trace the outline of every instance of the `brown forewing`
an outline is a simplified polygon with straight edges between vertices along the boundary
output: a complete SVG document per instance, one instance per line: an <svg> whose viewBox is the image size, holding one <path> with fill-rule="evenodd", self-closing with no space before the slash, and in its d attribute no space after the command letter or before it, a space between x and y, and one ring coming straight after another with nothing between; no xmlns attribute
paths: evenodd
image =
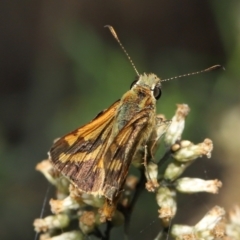
<svg viewBox="0 0 240 240"><path fill-rule="evenodd" d="M97 194L102 194L101 189L104 179L104 174L103 163L101 163L103 154L108 143L109 136L111 132L116 110L120 102L118 101L99 114L89 123L64 136L54 143L49 153L50 159L56 168L67 177L81 190L88 193Z"/></svg>

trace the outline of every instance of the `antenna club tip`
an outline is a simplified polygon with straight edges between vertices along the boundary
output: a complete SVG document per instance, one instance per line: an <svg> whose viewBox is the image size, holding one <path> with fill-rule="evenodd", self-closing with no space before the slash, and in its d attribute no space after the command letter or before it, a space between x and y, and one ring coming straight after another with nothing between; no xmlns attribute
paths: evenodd
<svg viewBox="0 0 240 240"><path fill-rule="evenodd" d="M108 28L114 37L115 38L119 41L118 37L114 29L111 25L105 25L104 27Z"/></svg>
<svg viewBox="0 0 240 240"><path fill-rule="evenodd" d="M212 67L215 69L219 69L220 68L224 70L225 70L225 67L219 64L216 65Z"/></svg>
<svg viewBox="0 0 240 240"><path fill-rule="evenodd" d="M107 24L108 25L103 26L106 28L114 28L112 26Z"/></svg>
<svg viewBox="0 0 240 240"><path fill-rule="evenodd" d="M216 70L221 68L221 69L225 70L225 68L221 65L216 65L212 66L202 71L211 71Z"/></svg>

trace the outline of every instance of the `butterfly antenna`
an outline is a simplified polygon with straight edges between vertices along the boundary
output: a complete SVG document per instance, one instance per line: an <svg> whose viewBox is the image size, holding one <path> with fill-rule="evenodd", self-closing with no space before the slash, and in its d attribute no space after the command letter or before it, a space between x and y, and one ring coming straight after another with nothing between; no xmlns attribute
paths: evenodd
<svg viewBox="0 0 240 240"><path fill-rule="evenodd" d="M169 78L161 80L161 82L166 81L167 81L180 78L184 77L193 76L191 75L196 75L198 74L207 72L219 69L219 68L223 68L221 69L225 70L223 66L219 65L215 65L210 67L209 68L199 71L191 73L181 75L174 77Z"/></svg>
<svg viewBox="0 0 240 240"><path fill-rule="evenodd" d="M119 39L113 27L109 25L105 25L104 27L107 27L109 29L113 36L117 41L122 49L129 60L134 69L138 76L139 76L139 74L131 58L126 50Z"/></svg>

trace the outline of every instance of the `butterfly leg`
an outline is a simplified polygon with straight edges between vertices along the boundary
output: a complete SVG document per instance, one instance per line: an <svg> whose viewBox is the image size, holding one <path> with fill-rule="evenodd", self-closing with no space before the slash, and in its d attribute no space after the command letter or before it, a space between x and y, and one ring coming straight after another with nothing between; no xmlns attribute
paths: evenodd
<svg viewBox="0 0 240 240"><path fill-rule="evenodd" d="M143 163L145 170L145 175L148 181L152 180L151 179L150 175L149 174L147 166L148 164L147 163L148 151L148 147L146 144L144 147L144 154L143 161L144 159Z"/></svg>
<svg viewBox="0 0 240 240"><path fill-rule="evenodd" d="M152 161L149 161L148 156L149 155L148 151L148 147L146 144L144 147L144 160L143 164L145 169L145 176L147 180L146 184L145 185L146 189L150 192L155 192L158 187L159 187L158 179L158 165Z"/></svg>

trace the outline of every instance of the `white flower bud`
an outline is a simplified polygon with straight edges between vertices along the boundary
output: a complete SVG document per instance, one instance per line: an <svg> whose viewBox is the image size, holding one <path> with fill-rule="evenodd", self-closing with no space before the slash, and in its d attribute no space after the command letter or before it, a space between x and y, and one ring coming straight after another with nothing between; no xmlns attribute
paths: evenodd
<svg viewBox="0 0 240 240"><path fill-rule="evenodd" d="M190 226L175 224L174 224L171 230L171 235L175 238L179 240L183 240L187 239L192 240L197 240L194 236L194 227Z"/></svg>
<svg viewBox="0 0 240 240"><path fill-rule="evenodd" d="M95 207L101 207L104 203L104 197L92 195L93 194L82 193L81 196L82 201L88 205Z"/></svg>
<svg viewBox="0 0 240 240"><path fill-rule="evenodd" d="M229 216L230 222L240 226L240 210L239 206L236 206L229 212Z"/></svg>
<svg viewBox="0 0 240 240"><path fill-rule="evenodd" d="M164 173L164 179L167 179L172 181L179 177L191 163L192 162L181 163L177 161L174 161L168 165Z"/></svg>
<svg viewBox="0 0 240 240"><path fill-rule="evenodd" d="M78 209L80 207L85 205L85 204L78 202L74 199L69 196L62 200L58 200L50 199L50 204L52 213L57 214L64 211Z"/></svg>
<svg viewBox="0 0 240 240"><path fill-rule="evenodd" d="M61 174L54 169L52 164L51 163L49 159L47 159L42 161L36 165L36 170L41 172L50 183L54 185L57 185L57 180L58 182L59 177Z"/></svg>
<svg viewBox="0 0 240 240"><path fill-rule="evenodd" d="M173 158L177 160L177 161L184 162L191 161L203 155L205 155L209 158L211 156L211 152L213 149L213 144L211 140L209 139L205 139L203 142L195 145L189 141L184 140L179 143L173 145L171 150L175 152L172 154Z"/></svg>
<svg viewBox="0 0 240 240"><path fill-rule="evenodd" d="M186 178L181 178L176 181L176 188L179 192L190 193L203 192L207 192L215 194L218 193L219 188L223 185L222 184L221 181L217 180L205 180L197 178L190 178L184 177Z"/></svg>
<svg viewBox="0 0 240 240"><path fill-rule="evenodd" d="M85 238L85 237L81 231L69 231L71 232L66 232L56 236L46 239L47 240L84 240Z"/></svg>
<svg viewBox="0 0 240 240"><path fill-rule="evenodd" d="M176 192L173 190L168 189L170 188L164 187L160 187L157 192L156 197L157 203L160 208L158 211L159 213L159 218L162 219L163 223L165 226L169 226L169 222L170 223L172 218L175 216L177 209L176 196Z"/></svg>
<svg viewBox="0 0 240 240"><path fill-rule="evenodd" d="M49 229L53 229L57 228L59 229L64 228L68 226L70 221L69 217L65 214L56 214L58 215L49 216L42 219L35 219L34 223L33 224L36 232L40 232L41 231L45 232L49 230Z"/></svg>
<svg viewBox="0 0 240 240"><path fill-rule="evenodd" d="M229 220L227 224L226 225L226 234L229 238L230 239L240 239L240 210L239 206L235 206L229 213Z"/></svg>
<svg viewBox="0 0 240 240"><path fill-rule="evenodd" d="M225 214L225 213L224 209L217 206L216 206L212 209L194 226L174 225L172 228L171 234L177 239L182 240L188 239L195 240L201 239L202 240L212 240L216 239L216 237L214 229L220 222L223 218Z"/></svg>
<svg viewBox="0 0 240 240"><path fill-rule="evenodd" d="M210 210L195 226L195 231L199 232L200 231L212 230L220 220L224 217L225 213L225 210L222 208L218 206L216 206Z"/></svg>
<svg viewBox="0 0 240 240"><path fill-rule="evenodd" d="M80 228L83 232L85 234L87 234L93 231L94 231L95 227L97 223L97 217L99 220L99 217L97 213L93 211L84 211L81 216L79 220L79 224Z"/></svg>
<svg viewBox="0 0 240 240"><path fill-rule="evenodd" d="M171 123L166 132L165 137L165 143L169 146L170 146L176 142L176 141L181 139L181 136L185 126L185 119L188 114L190 110L190 109L187 104L177 104L177 109L173 118L172 119Z"/></svg>
<svg viewBox="0 0 240 240"><path fill-rule="evenodd" d="M146 169L145 170L145 175L147 180L146 185L145 184L147 190L151 192L154 192L157 187L158 189L159 185L157 177L158 179L158 165L152 162L148 162L150 163L148 164Z"/></svg>

